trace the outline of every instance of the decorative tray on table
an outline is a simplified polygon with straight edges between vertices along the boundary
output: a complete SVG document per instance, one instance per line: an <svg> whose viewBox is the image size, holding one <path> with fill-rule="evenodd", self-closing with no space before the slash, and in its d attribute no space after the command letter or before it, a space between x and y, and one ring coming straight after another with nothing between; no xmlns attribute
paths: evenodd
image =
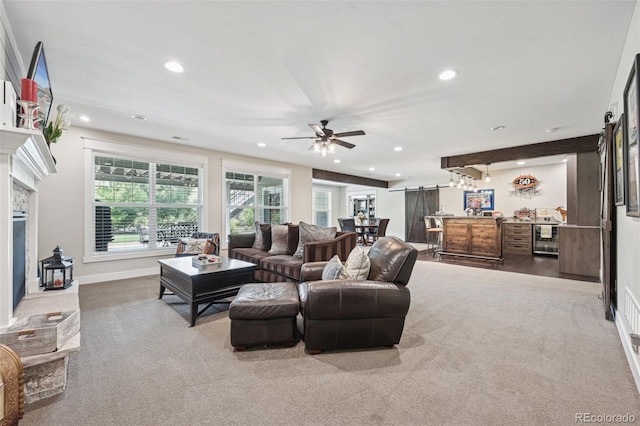
<svg viewBox="0 0 640 426"><path fill-rule="evenodd" d="M209 266L218 265L222 263L222 257L213 255L197 255L192 258L192 266L199 268L203 268Z"/></svg>

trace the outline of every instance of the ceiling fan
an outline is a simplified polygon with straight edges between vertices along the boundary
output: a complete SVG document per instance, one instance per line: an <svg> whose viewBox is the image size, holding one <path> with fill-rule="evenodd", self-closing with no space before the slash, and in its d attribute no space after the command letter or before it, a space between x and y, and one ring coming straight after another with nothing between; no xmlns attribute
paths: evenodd
<svg viewBox="0 0 640 426"><path fill-rule="evenodd" d="M338 139L338 138L342 137L364 135L366 134L363 130L359 130L336 133L332 130L325 127L330 122L327 120L321 120L322 128L316 124L308 124L315 132L316 136L304 137L286 137L281 139L317 139L309 149L313 149L317 151L323 147L321 146L332 148L333 145L339 145L346 148L351 149L355 147L355 145L351 143Z"/></svg>

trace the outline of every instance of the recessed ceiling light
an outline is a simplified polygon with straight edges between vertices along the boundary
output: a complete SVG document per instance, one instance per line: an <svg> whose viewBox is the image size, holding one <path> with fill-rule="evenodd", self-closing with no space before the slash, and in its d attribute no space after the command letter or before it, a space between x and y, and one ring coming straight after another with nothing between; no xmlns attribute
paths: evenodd
<svg viewBox="0 0 640 426"><path fill-rule="evenodd" d="M568 159L566 158L561 161L566 163L567 161L568 163Z"/></svg>
<svg viewBox="0 0 640 426"><path fill-rule="evenodd" d="M505 129L506 127L502 125L498 125L500 126L496 126L490 129L493 131L500 131Z"/></svg>
<svg viewBox="0 0 640 426"><path fill-rule="evenodd" d="M163 64L166 69L173 72L178 73L182 73L184 70L183 66L179 63L175 61L168 61Z"/></svg>
<svg viewBox="0 0 640 426"><path fill-rule="evenodd" d="M131 114L131 118L133 118L139 120L146 121L147 119L147 117L143 115L135 114Z"/></svg>
<svg viewBox="0 0 640 426"><path fill-rule="evenodd" d="M333 162L336 163L336 164L341 162L342 161L338 159L334 159Z"/></svg>
<svg viewBox="0 0 640 426"><path fill-rule="evenodd" d="M86 122L90 122L90 118L88 116L84 115L80 115L78 118L82 121Z"/></svg>
<svg viewBox="0 0 640 426"><path fill-rule="evenodd" d="M261 142L261 143L256 144L259 146L257 147L266 147L266 143Z"/></svg>
<svg viewBox="0 0 640 426"><path fill-rule="evenodd" d="M517 165L521 165L519 166L526 164L526 162L524 161L517 161Z"/></svg>
<svg viewBox="0 0 640 426"><path fill-rule="evenodd" d="M369 167L368 171L369 169L369 171L373 171L376 169L373 167Z"/></svg>
<svg viewBox="0 0 640 426"><path fill-rule="evenodd" d="M400 177L401 175L401 173L396 173L395 175L396 177Z"/></svg>
<svg viewBox="0 0 640 426"><path fill-rule="evenodd" d="M559 130L561 128L559 127L552 127L554 128L549 128L544 131L547 133L553 133Z"/></svg>
<svg viewBox="0 0 640 426"><path fill-rule="evenodd" d="M395 148L394 146L394 151L402 151L403 148L400 146L396 146Z"/></svg>
<svg viewBox="0 0 640 426"><path fill-rule="evenodd" d="M458 73L458 71L453 69L449 69L444 71L439 74L439 79L444 80L449 80L454 78Z"/></svg>

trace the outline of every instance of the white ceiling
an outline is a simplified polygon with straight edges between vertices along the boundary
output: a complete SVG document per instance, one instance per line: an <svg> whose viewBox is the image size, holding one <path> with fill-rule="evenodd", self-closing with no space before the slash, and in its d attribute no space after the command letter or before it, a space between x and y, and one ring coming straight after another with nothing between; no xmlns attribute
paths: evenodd
<svg viewBox="0 0 640 426"><path fill-rule="evenodd" d="M448 182L449 174L440 169L440 157L561 139L600 132L635 1L356 1L352 2L298 1L46 1L3 0L26 69L37 41L44 42L55 101L71 106L73 125L172 142L174 135L189 139L180 143L384 180L408 179L429 185ZM357 145L352 151L339 147L336 156L324 159L308 150L311 140L281 141L281 137L314 136L307 123L328 119L334 132L362 129L367 135L343 138ZM168 59L181 61L186 72L173 74L161 66ZM447 67L459 70L458 78L441 82L437 75ZM87 125L76 118L83 113L92 119ZM147 115L148 121L133 120L131 114ZM507 127L501 131L489 130L499 124ZM545 133L547 128L560 128L554 133Z"/></svg>

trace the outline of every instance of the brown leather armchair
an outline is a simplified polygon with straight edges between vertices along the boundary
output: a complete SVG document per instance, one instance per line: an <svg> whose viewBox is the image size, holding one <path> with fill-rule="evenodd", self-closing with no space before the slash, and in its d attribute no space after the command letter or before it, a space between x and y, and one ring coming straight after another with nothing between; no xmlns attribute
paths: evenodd
<svg viewBox="0 0 640 426"><path fill-rule="evenodd" d="M326 262L315 262L307 263L302 266L299 290L306 351L312 355L327 350L378 347L384 346L389 347L399 343L410 303L410 293L406 286L411 275L417 256L417 250L397 237L381 237L373 245L368 254L371 263L371 267L367 280L320 280Z"/></svg>

